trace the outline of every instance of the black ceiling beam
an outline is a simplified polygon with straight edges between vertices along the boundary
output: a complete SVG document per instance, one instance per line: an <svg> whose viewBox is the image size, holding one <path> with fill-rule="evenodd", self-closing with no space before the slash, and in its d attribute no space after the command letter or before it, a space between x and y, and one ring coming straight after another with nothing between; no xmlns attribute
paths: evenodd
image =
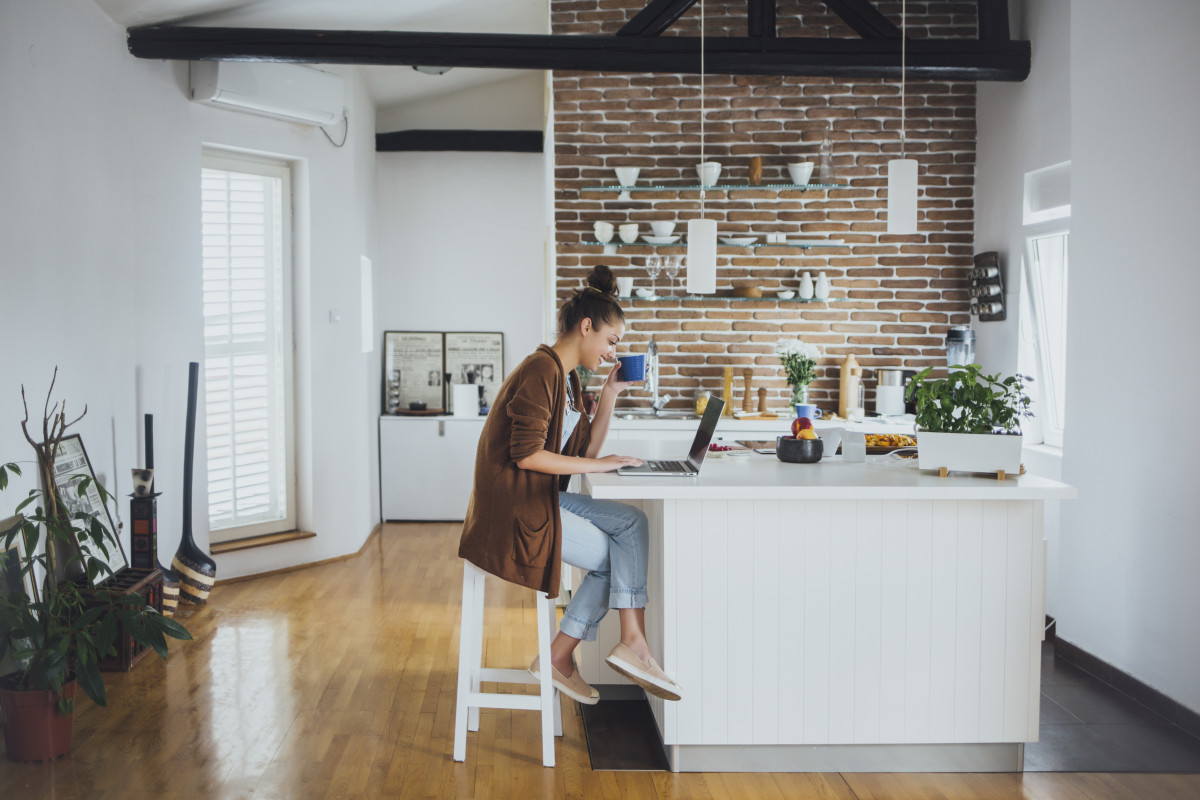
<svg viewBox="0 0 1200 800"><path fill-rule="evenodd" d="M376 152L405 152L420 151L425 152L448 151L540 153L544 150L542 130L452 130L413 129L403 131L376 133Z"/></svg>
<svg viewBox="0 0 1200 800"><path fill-rule="evenodd" d="M653 0L647 6L640 11L621 28L617 32L617 36L657 36L667 29L681 16L695 4L696 0Z"/></svg>
<svg viewBox="0 0 1200 800"><path fill-rule="evenodd" d="M874 7L870 0L825 0L825 4L864 39L898 39L902 35L898 27Z"/></svg>
<svg viewBox="0 0 1200 800"><path fill-rule="evenodd" d="M748 36L753 37L775 37L777 33L775 0L747 0L748 6Z"/></svg>
<svg viewBox="0 0 1200 800"><path fill-rule="evenodd" d="M153 26L130 29L128 43L133 56L150 59L270 61L301 63L446 66L453 67L694 74L699 72L699 37L645 37L304 30ZM721 37L706 39L707 72L714 74L819 76L898 79L900 75L900 41L884 39L771 38ZM1030 70L1030 42L962 39L921 39L908 42L907 69L909 79L1023 81Z"/></svg>
<svg viewBox="0 0 1200 800"><path fill-rule="evenodd" d="M1008 4L1007 0L977 0L978 35L980 39L997 40L1010 40Z"/></svg>

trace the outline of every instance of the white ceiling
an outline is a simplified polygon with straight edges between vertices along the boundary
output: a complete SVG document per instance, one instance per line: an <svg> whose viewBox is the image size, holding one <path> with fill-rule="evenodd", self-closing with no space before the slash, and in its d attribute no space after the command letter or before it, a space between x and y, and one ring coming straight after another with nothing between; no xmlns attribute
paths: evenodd
<svg viewBox="0 0 1200 800"><path fill-rule="evenodd" d="M122 27L165 24L233 27L510 33L549 33L548 0L94 0L104 13ZM423 75L406 66L362 68L377 108L385 111L417 99L528 74L528 71L456 68L440 76Z"/></svg>

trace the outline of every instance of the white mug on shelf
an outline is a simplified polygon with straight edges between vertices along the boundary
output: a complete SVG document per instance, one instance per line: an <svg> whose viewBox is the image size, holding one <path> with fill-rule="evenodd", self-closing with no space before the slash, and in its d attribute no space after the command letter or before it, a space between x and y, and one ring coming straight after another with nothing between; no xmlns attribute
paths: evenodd
<svg viewBox="0 0 1200 800"><path fill-rule="evenodd" d="M637 223L627 223L619 226L618 230L620 239L625 243L632 243L636 241L638 236L638 227Z"/></svg>
<svg viewBox="0 0 1200 800"><path fill-rule="evenodd" d="M696 168L699 181L702 186L708 187L716 185L720 174L722 165L718 162L713 161L698 163Z"/></svg>
<svg viewBox="0 0 1200 800"><path fill-rule="evenodd" d="M814 169L814 162L808 161L789 163L787 167L793 185L806 185L808 184Z"/></svg>
<svg viewBox="0 0 1200 800"><path fill-rule="evenodd" d="M614 227L611 223L599 221L594 223L593 229L596 241L603 243L608 243L612 238L614 234Z"/></svg>
<svg viewBox="0 0 1200 800"><path fill-rule="evenodd" d="M623 276L616 278L619 290L619 296L624 297L630 297L632 293L634 278L632 277Z"/></svg>

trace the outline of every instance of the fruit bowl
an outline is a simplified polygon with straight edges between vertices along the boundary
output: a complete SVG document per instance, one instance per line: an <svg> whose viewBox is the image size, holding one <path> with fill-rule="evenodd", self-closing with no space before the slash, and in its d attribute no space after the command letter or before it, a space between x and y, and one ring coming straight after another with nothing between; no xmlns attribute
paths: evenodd
<svg viewBox="0 0 1200 800"><path fill-rule="evenodd" d="M806 439L787 436L779 436L776 442L776 455L779 460L788 463L815 463L821 460L823 453L823 443L821 439Z"/></svg>

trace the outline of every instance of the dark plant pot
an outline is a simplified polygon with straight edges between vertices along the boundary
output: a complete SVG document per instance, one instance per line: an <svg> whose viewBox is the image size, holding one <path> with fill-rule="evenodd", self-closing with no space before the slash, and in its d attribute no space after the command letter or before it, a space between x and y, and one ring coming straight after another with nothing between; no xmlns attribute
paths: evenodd
<svg viewBox="0 0 1200 800"><path fill-rule="evenodd" d="M806 439L780 435L777 439L776 455L779 460L790 463L815 463L821 460L823 453L823 441L819 439Z"/></svg>
<svg viewBox="0 0 1200 800"><path fill-rule="evenodd" d="M59 695L49 690L15 691L0 683L0 706L3 710L6 752L9 759L15 761L49 761L68 753L72 747L73 714L63 715L58 710ZM76 694L77 682L73 680L63 685L62 695L72 701Z"/></svg>

